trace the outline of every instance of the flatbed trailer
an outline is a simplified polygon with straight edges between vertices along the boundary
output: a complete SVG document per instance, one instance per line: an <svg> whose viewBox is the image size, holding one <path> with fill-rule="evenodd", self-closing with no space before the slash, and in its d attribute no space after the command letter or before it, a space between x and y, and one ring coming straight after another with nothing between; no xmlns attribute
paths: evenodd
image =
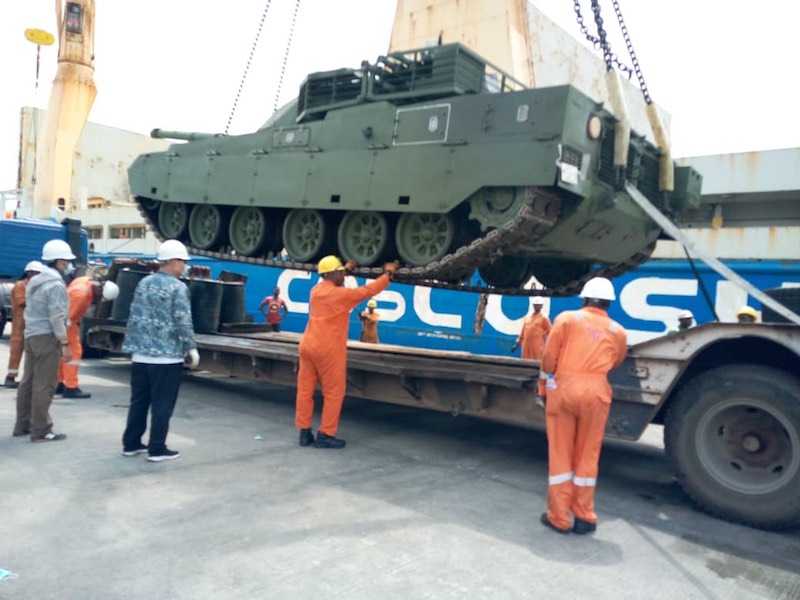
<svg viewBox="0 0 800 600"><path fill-rule="evenodd" d="M624 364L610 373L614 399L606 431L606 437L637 441L649 424L663 424L666 452L680 485L703 509L725 519L765 529L785 529L800 525L800 327L795 325L711 323L633 346ZM536 361L354 342L348 342L347 392L350 396L496 421L534 429L544 429L546 411L534 401L540 365ZM266 333L260 325L233 326L218 334L196 334L201 369L220 374L293 387L296 382L299 334ZM125 330L124 322L97 319L87 323L87 343L94 348L120 353Z"/></svg>

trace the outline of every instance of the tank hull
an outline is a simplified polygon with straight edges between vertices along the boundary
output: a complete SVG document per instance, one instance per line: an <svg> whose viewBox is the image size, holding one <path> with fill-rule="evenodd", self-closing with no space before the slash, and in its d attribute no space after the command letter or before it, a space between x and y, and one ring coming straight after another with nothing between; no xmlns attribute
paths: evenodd
<svg viewBox="0 0 800 600"><path fill-rule="evenodd" d="M470 265L489 266L501 255L513 257L522 267L508 286L528 280L534 264L551 261L549 271L587 272L594 264L613 265L624 263L653 244L662 232L620 188L613 162L614 118L597 103L570 85L539 89L505 89L501 94L470 87L455 76L452 86L388 92L388 74L377 80L366 66L359 81L354 72L338 71L309 76L297 101L281 110L278 117L253 134L229 137L210 137L173 145L165 152L140 155L129 169L130 188L161 237L178 237L201 250L225 254L229 242L236 251L232 255L263 256L285 247L292 258L311 263L326 252L336 252L367 266L398 257L410 267L423 267L447 257L497 229L514 227L523 210L532 211L542 223L526 235L449 270L425 272L425 279L457 277ZM632 137L626 177L662 209L678 212L699 202L700 176L684 167L681 187L668 205L658 188L658 150L641 137ZM431 249L416 238L420 229L426 236L445 231ZM239 234L245 222L257 229L251 245ZM329 90L354 89L344 100ZM313 228L313 243L305 244L304 236ZM205 236L207 223L217 229ZM553 278L555 284L575 276Z"/></svg>

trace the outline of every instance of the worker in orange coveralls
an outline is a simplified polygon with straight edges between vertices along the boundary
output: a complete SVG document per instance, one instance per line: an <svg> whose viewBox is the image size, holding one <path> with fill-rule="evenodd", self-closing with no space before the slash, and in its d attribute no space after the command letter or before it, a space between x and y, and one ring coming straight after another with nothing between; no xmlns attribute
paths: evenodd
<svg viewBox="0 0 800 600"><path fill-rule="evenodd" d="M354 270L357 266L352 260L344 267L337 256L326 256L320 260L317 270L323 279L311 291L308 323L299 345L299 364L296 401L296 427L300 429L299 442L302 447L313 444L318 448L343 448L346 442L335 437L346 388L346 370L347 340L350 312L362 301L386 289L397 268L396 263L387 263L384 267L384 273L374 281L360 288L343 287L346 270ZM322 383L323 403L322 417L316 441L311 427L314 407L313 395L318 382Z"/></svg>
<svg viewBox="0 0 800 600"><path fill-rule="evenodd" d="M360 313L359 318L362 324L362 332L360 338L360 342L375 343L379 343L378 330L378 324L380 320L380 315L375 310L377 303L373 298L367 302L367 310Z"/></svg>
<svg viewBox="0 0 800 600"><path fill-rule="evenodd" d="M24 348L24 331L25 327L24 310L26 302L26 290L30 279L41 272L44 267L40 261L31 261L25 266L23 278L14 284L11 294L12 320L12 329L9 343L10 349L7 374L4 384L6 388L16 389L20 384L16 380Z"/></svg>
<svg viewBox="0 0 800 600"><path fill-rule="evenodd" d="M521 358L540 361L544 352L545 342L552 326L549 318L541 313L544 303L544 297L537 296L532 299L533 313L525 318L520 334L511 349L513 354L521 344L522 348ZM538 382L538 395L543 398L545 394L546 373L540 369L540 378Z"/></svg>
<svg viewBox="0 0 800 600"><path fill-rule="evenodd" d="M540 517L544 525L560 533L590 534L596 530L597 517L594 510L594 497L601 447L612 398L606 373L621 364L627 353L627 336L625 330L607 315L608 306L616 297L613 286L607 278L595 277L586 282L580 295L583 299L583 307L575 311L567 311L558 315L546 343L542 363L543 369L555 377L547 383L546 427L548 440L549 472L548 510ZM570 511L574 516L574 524L570 529Z"/></svg>
<svg viewBox="0 0 800 600"><path fill-rule="evenodd" d="M80 322L92 304L98 303L101 299L111 301L117 297L119 291L118 287L114 282L108 281L102 283L87 276L75 278L67 288L69 300L69 308L67 334L67 339L73 359L66 363L62 361L59 366L58 388L55 393L62 393L64 398L90 398L91 394L80 390L78 383L78 363L82 356L82 345L80 335Z"/></svg>

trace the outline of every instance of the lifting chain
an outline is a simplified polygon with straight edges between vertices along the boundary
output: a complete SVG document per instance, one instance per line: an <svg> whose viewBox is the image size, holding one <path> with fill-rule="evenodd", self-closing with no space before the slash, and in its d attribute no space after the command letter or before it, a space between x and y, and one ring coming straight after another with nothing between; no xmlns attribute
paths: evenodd
<svg viewBox="0 0 800 600"><path fill-rule="evenodd" d="M227 136L233 118L238 105L239 100L252 63L255 52L259 41L267 14L271 5L271 0L267 0L266 4L261 17L255 38L250 51L246 64L234 101L224 132Z"/></svg>
<svg viewBox="0 0 800 600"><path fill-rule="evenodd" d="M581 11L580 0L574 0L574 9L580 30L586 38L593 46L596 49L602 50L607 69L610 70L615 66L630 79L632 71L628 66L620 62L616 54L612 53L603 24L603 20L600 14L600 9L598 0L592 0L592 9L595 16L595 21L597 25L599 38L590 34L584 22L584 18Z"/></svg>
<svg viewBox="0 0 800 600"><path fill-rule="evenodd" d="M599 0L592 0L591 5L598 31L598 38L590 34L584 22L584 18L581 11L580 0L574 0L574 9L581 33L591 42L594 48L602 50L605 63L608 70L611 70L615 65L618 70L626 75L629 80L634 72L647 105L652 104L652 99L648 89L626 25L619 4L618 0L612 0L613 6L628 53L631 59L632 68L620 62L618 56L612 52L603 24L603 20L600 14Z"/></svg>
<svg viewBox="0 0 800 600"><path fill-rule="evenodd" d="M296 0L294 11L291 23L287 42L277 88L273 108L273 112L277 111L279 99L284 79L287 64L292 43L294 31L300 4L300 0Z"/></svg>
<svg viewBox="0 0 800 600"><path fill-rule="evenodd" d="M627 49L630 57L632 66L638 80L646 104L653 104L646 84L636 55L632 43L630 36L622 15L618 0L612 0L614 8Z"/></svg>

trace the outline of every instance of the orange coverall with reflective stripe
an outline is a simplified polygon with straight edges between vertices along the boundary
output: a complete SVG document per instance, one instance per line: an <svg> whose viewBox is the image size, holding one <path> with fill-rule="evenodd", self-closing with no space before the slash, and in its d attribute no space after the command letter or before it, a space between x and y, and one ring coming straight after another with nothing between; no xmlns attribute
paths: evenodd
<svg viewBox="0 0 800 600"><path fill-rule="evenodd" d="M82 344L80 338L80 321L92 304L94 299L90 277L78 277L73 280L67 288L69 299L69 325L67 329L67 339L72 356L72 362L78 363L82 356ZM58 382L63 382L66 388L78 388L78 365L60 362Z"/></svg>
<svg viewBox="0 0 800 600"><path fill-rule="evenodd" d="M336 285L324 279L311 290L308 324L299 344L299 363L296 402L296 428L306 429L311 427L314 407L313 396L317 383L321 381L324 403L319 431L331 436L335 436L346 388L346 371L347 341L350 313L359 303L387 288L391 279L385 274L363 287L351 288Z"/></svg>
<svg viewBox="0 0 800 600"><path fill-rule="evenodd" d="M12 317L12 327L10 339L10 350L8 366L8 376L17 377L24 348L24 331L25 327L24 310L26 302L26 289L30 279L24 278L15 283L12 289L11 295Z"/></svg>
<svg viewBox="0 0 800 600"><path fill-rule="evenodd" d="M521 357L524 359L541 360L544 350L546 338L552 327L551 323L548 317L541 313L534 313L525 318L522 329L518 338L518 342L521 346ZM538 382L538 394L545 397L545 378L540 378Z"/></svg>
<svg viewBox="0 0 800 600"><path fill-rule="evenodd" d="M627 354L627 336L625 330L602 310L594 307L585 307L579 310L564 312L557 317L547 340L542 361L542 368L549 373L554 373L555 389L547 389L546 420L549 461L548 518L554 526L564 529L570 528L570 510L576 518L593 523L597 520L594 508L594 496L601 447L612 398L607 372L621 364Z"/></svg>

